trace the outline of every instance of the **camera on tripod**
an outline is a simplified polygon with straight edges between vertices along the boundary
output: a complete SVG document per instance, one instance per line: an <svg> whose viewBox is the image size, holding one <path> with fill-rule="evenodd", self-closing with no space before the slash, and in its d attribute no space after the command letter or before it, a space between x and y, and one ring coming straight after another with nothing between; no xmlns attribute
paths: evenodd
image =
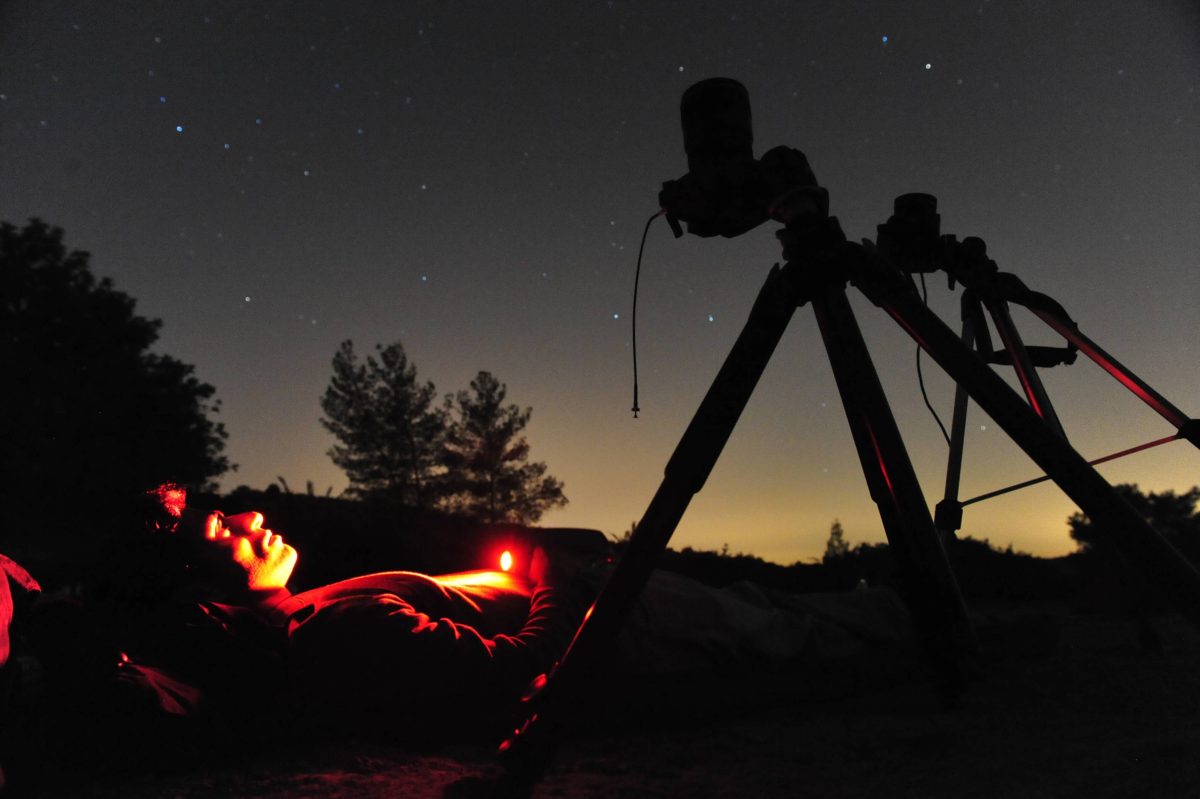
<svg viewBox="0 0 1200 799"><path fill-rule="evenodd" d="M691 85L681 98L681 119L689 172L677 180L664 182L658 199L677 238L683 235L678 222L685 222L689 233L703 237L737 237L769 219L786 223L797 216L828 216L828 193L819 185L804 153L782 145L766 152L760 160L754 159L750 101L746 87L731 78L711 78ZM940 221L935 196L913 192L896 198L893 217L878 227L877 247L888 260L908 273L937 272L944 257L940 243Z"/></svg>
<svg viewBox="0 0 1200 799"><path fill-rule="evenodd" d="M686 222L688 232L703 237L736 237L771 218L787 222L785 214L798 206L823 215L828 213L827 193L820 188L803 152L780 145L764 154L761 160L754 159L749 93L740 82L727 78L713 78L691 85L681 99L681 115L689 172L677 180L664 182L658 199L677 238L684 234L678 222Z"/></svg>

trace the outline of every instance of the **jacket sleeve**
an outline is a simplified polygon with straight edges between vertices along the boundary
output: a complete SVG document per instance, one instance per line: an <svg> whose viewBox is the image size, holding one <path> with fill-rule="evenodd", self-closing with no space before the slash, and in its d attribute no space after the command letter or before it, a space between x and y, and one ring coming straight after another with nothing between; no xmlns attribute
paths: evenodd
<svg viewBox="0 0 1200 799"><path fill-rule="evenodd" d="M28 597L41 593L40 585L24 568L4 555L0 555L0 667L4 666L9 657L11 649L10 628L14 619L15 607ZM17 591L15 600L10 583Z"/></svg>

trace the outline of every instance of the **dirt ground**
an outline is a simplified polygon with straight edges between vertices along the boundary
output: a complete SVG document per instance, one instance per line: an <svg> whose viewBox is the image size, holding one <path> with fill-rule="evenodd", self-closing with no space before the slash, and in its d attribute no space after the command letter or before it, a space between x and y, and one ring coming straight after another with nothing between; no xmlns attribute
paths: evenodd
<svg viewBox="0 0 1200 799"><path fill-rule="evenodd" d="M533 797L954 797L1200 797L1200 633L1176 616L1156 618L1163 645L1160 653L1139 646L1136 626L1128 619L1076 614L1055 605L998 608L983 615L1003 622L981 630L985 673L971 685L960 708L944 710L927 682L913 682L833 700L792 701L735 715L672 726L652 721L597 731L578 729L563 742L550 774L534 789ZM44 799L71 797L179 797L343 798L476 796L498 770L490 745L468 743L416 749L377 741L339 741L266 756L235 767L157 774L34 796Z"/></svg>

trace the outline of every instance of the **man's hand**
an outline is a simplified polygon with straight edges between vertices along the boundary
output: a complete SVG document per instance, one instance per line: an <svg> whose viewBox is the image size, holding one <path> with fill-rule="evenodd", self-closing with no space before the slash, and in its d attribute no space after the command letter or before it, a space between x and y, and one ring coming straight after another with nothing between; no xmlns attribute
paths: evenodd
<svg viewBox="0 0 1200 799"><path fill-rule="evenodd" d="M586 551L568 547L540 546L535 547L530 556L530 563L527 575L528 581L535 586L547 585L562 586L579 577L583 577L593 583L591 577L607 569L610 559L594 551Z"/></svg>
<svg viewBox="0 0 1200 799"><path fill-rule="evenodd" d="M550 579L551 563L542 546L536 546L530 556L530 563L527 576L529 581L536 586L540 586Z"/></svg>

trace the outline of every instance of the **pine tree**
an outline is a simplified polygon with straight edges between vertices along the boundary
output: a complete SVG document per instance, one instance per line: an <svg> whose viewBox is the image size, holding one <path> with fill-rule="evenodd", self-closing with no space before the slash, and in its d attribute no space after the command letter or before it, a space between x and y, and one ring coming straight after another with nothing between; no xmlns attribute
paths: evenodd
<svg viewBox="0 0 1200 799"><path fill-rule="evenodd" d="M536 522L546 510L566 504L561 482L546 474L547 466L540 462L528 462L529 445L521 433L531 418L531 408L520 409L516 404L505 405L506 387L487 371L481 371L471 383L470 390L445 396L445 408L451 418L443 451L447 492L442 504L449 510L470 514L489 522L506 521L524 523Z"/></svg>
<svg viewBox="0 0 1200 799"><path fill-rule="evenodd" d="M1152 527L1174 545L1193 557L1200 553L1200 510L1196 509L1200 501L1200 486L1181 493L1169 489L1162 492L1144 492L1134 484L1119 484L1113 487ZM1088 551L1103 538L1104 532L1096 529L1091 519L1081 512L1076 512L1067 519L1071 538L1075 540L1082 551Z"/></svg>
<svg viewBox="0 0 1200 799"><path fill-rule="evenodd" d="M360 497L384 497L412 507L431 507L438 497L439 460L445 429L445 412L432 406L437 392L432 382L418 383L415 366L410 363L400 342L376 346L376 355L359 362L351 340L344 341L333 359L334 374L320 402L325 416L319 421L341 442L327 451L334 463L347 473L350 494Z"/></svg>
<svg viewBox="0 0 1200 799"><path fill-rule="evenodd" d="M839 520L835 519L832 523L823 558L823 562L828 563L839 558L846 556L849 552L849 543L845 540L844 532Z"/></svg>

